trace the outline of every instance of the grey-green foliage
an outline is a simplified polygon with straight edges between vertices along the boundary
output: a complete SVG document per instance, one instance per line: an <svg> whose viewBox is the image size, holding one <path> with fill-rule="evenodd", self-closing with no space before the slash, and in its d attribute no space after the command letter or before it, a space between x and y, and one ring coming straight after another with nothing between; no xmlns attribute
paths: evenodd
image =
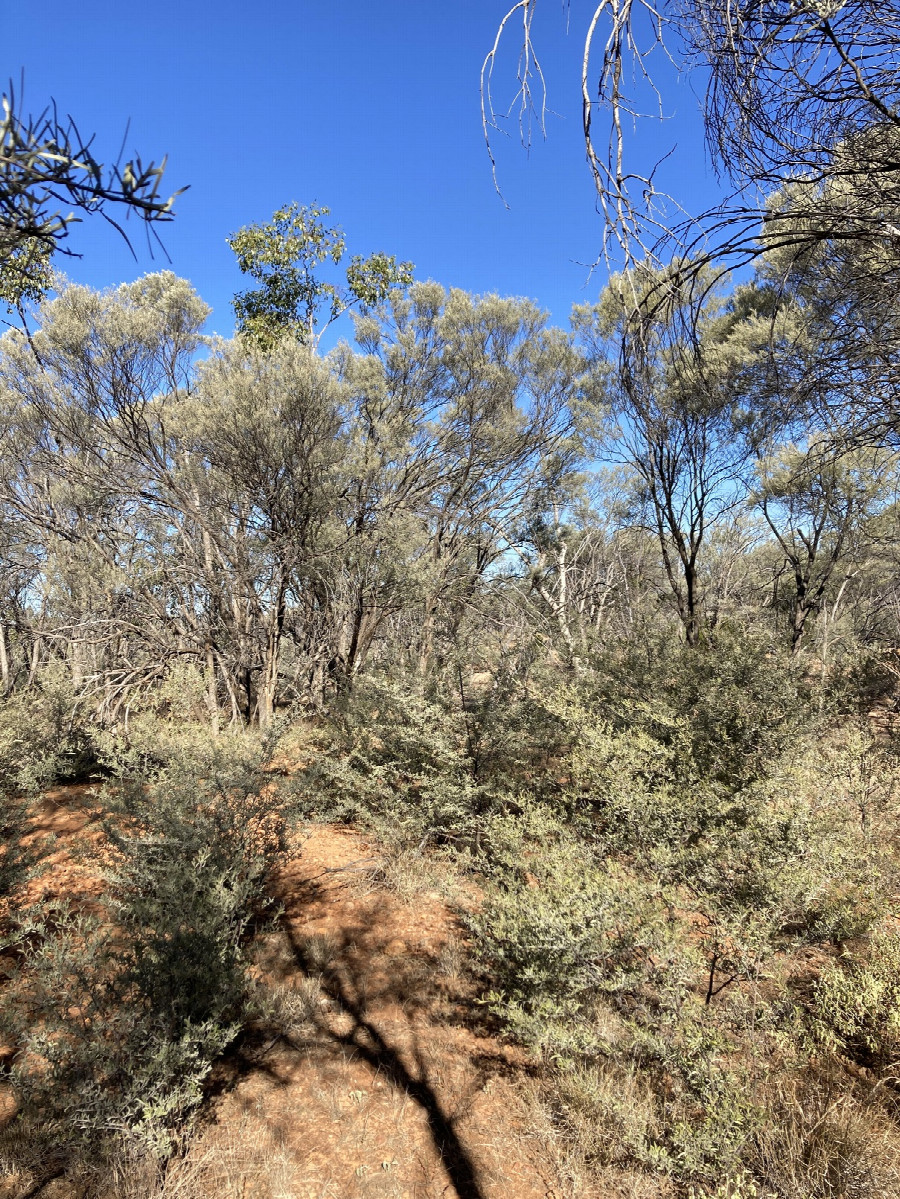
<svg viewBox="0 0 900 1199"><path fill-rule="evenodd" d="M791 746L815 716L806 679L775 639L764 629L737 622L722 622L715 630L706 630L695 647L689 647L666 631L649 633L641 642L608 649L597 656L596 669L586 687L609 724L619 730L642 730L669 753L661 769L670 777L686 783L698 780L722 793L733 793L767 774L782 753Z"/></svg>
<svg viewBox="0 0 900 1199"><path fill-rule="evenodd" d="M900 938L895 929L882 928L873 935L859 956L846 955L827 964L815 982L810 1018L813 1035L818 1043L866 1064L881 1068L895 1064L900 1046Z"/></svg>
<svg viewBox="0 0 900 1199"><path fill-rule="evenodd" d="M498 989L495 999L508 1018L539 1035L540 1022L546 1019L553 1039L574 1037L579 1017L590 1022L604 996L622 1002L652 983L665 987L674 1007L680 1004L686 977L683 964L673 969L673 950L676 925L671 895L652 874L640 877L616 860L606 858L549 809L526 805L520 817L499 816L485 822L484 837L494 887L484 908L469 920L481 951L490 962ZM572 1032L563 1031L564 1023L572 1020Z"/></svg>
<svg viewBox="0 0 900 1199"><path fill-rule="evenodd" d="M842 574L848 581L865 553L867 525L877 534L876 514L883 511L896 481L896 456L882 448L840 453L820 436L803 450L794 445L783 446L757 464L759 487L750 500L760 507L780 549L793 584L788 589L792 649L798 651L809 619L827 601L829 582Z"/></svg>
<svg viewBox="0 0 900 1199"><path fill-rule="evenodd" d="M33 689L14 692L0 699L0 793L8 795L34 796L57 780L77 777L90 761L91 748L85 709L62 669L51 667L40 673Z"/></svg>
<svg viewBox="0 0 900 1199"><path fill-rule="evenodd" d="M109 906L115 922L132 940L131 978L155 1011L165 1012L174 1029L186 1021L223 1020L239 1011L244 983L241 943L248 922L267 907L266 874L286 853L286 828L277 797L272 794L258 754L249 756L243 747L231 752L216 749L167 763L154 778L126 778L109 789L106 832L114 850L114 864L109 877Z"/></svg>
<svg viewBox="0 0 900 1199"><path fill-rule="evenodd" d="M198 1019L178 1019L142 992L134 973L134 945L100 926L97 920L64 910L49 910L27 931L31 936L19 977L8 984L3 1015L4 1030L20 1047L10 1078L20 1102L19 1120L29 1138L54 1144L56 1149L97 1159L124 1142L141 1152L166 1157L177 1142L178 1132L199 1104L212 1061L227 1047L241 1027L235 1010ZM182 985L192 982L185 969Z"/></svg>
<svg viewBox="0 0 900 1199"><path fill-rule="evenodd" d="M573 1104L591 1121L619 1128L619 1142L596 1150L603 1160L634 1160L651 1169L703 1177L734 1161L757 1117L751 1096L742 1090L741 1071L728 1063L728 1033L707 1017L695 985L704 963L701 940L691 938L689 918L679 906L678 892L652 873L636 871L605 855L552 813L537 807L516 821L501 816L485 832L492 849L492 884L481 910L467 919L480 955L489 969L494 989L486 998L490 1006L518 1036L541 1051L559 1075L559 1093L571 1118ZM657 1094L643 1096L644 1114L618 1112L608 1082L636 1068Z"/></svg>
<svg viewBox="0 0 900 1199"><path fill-rule="evenodd" d="M0 262L0 300L9 310L16 309L21 310L26 302L39 303L52 286L52 270L50 264L53 247L36 237L27 237Z"/></svg>
<svg viewBox="0 0 900 1199"><path fill-rule="evenodd" d="M588 676L546 692L541 703L556 725L555 786L545 785L541 804L522 794L482 822L479 862L488 879L484 900L468 921L478 953L490 977L488 1004L516 1035L541 1051L550 1066L559 1119L600 1161L625 1161L708 1184L751 1163L768 1112L766 1055L776 1052L803 1058L812 1026L817 1046L886 1061L897 1034L893 941L876 934L869 954L826 969L812 995L787 987L777 974L780 956L803 941L820 944L868 933L889 912L898 877L893 841L900 787L895 755L861 726L827 731L801 701L796 673L787 654L725 629L720 641L678 651L631 675ZM589 1128L609 1129L618 1149L604 1148Z"/></svg>
<svg viewBox="0 0 900 1199"><path fill-rule="evenodd" d="M34 689L0 697L0 836L2 843L0 854L0 901L5 902L27 875L37 858L37 847L28 841L29 823L28 802L57 781L78 776L91 759L91 748L85 711L64 674L60 670L46 669L38 678Z"/></svg>
<svg viewBox="0 0 900 1199"><path fill-rule="evenodd" d="M27 940L19 976L7 992L3 1021L21 1046L12 1078L23 1100L23 1119L63 1143L88 1152L100 1152L117 1138L132 1138L142 1150L165 1156L200 1100L212 1063L236 1036L245 1019L249 988L243 946L248 926L271 906L266 879L287 853L286 827L280 802L264 769L265 751L218 745L201 752L170 751L153 772L123 776L105 788L106 830L110 844L102 918L63 912L44 914ZM146 747L136 757L127 748L116 764L121 768L147 758Z"/></svg>
<svg viewBox="0 0 900 1199"><path fill-rule="evenodd" d="M695 645L707 620L704 569L711 529L732 513L753 444L747 433L753 422L753 392L741 383L748 362L764 351L767 341L754 314L715 291L719 279L712 270L700 271L701 282L691 282L691 263L676 260L660 270L644 265L612 278L598 305L575 307L572 319L593 375L596 399L584 409L586 433L597 423L596 407L611 420L593 440L602 454L626 466L634 483L634 504L639 521L656 537L665 576L688 642Z"/></svg>
<svg viewBox="0 0 900 1199"><path fill-rule="evenodd" d="M791 664L783 671L751 644L739 652L689 652L670 693L644 699L587 695L575 688L560 691L545 704L569 731L566 778L560 797L566 809L603 848L672 885L689 889L691 903L729 931L731 945L740 945L746 933L751 959L759 953L758 937L770 948L800 935L815 940L863 931L881 911L894 874L890 829L897 801L896 758L853 727L830 737L808 709L804 717ZM763 673L734 671L735 656L772 662L769 691Z"/></svg>
<svg viewBox="0 0 900 1199"><path fill-rule="evenodd" d="M463 850L482 843L490 814L518 804L520 790L529 783L537 791L556 787L545 775L549 755L558 751L566 730L553 707L517 680L513 664L500 668L490 682L466 683L461 669L448 662L437 682L426 687L418 676L398 674L388 679L370 673L360 678L352 692L343 697L319 736L315 754L299 780L304 808L325 817L373 822L410 845L437 843Z"/></svg>
<svg viewBox="0 0 900 1199"><path fill-rule="evenodd" d="M300 782L304 806L313 813L331 818L388 821L394 830L411 843L471 838L486 798L473 773L464 717L450 706L424 696L414 683L363 679L336 716L328 732L328 740L304 772Z"/></svg>

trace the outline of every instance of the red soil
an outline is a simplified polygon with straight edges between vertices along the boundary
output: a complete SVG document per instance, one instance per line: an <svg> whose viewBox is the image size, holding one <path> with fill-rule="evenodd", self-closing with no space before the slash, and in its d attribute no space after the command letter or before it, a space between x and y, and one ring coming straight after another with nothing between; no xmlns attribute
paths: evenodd
<svg viewBox="0 0 900 1199"><path fill-rule="evenodd" d="M171 1165L160 1197L190 1195L192 1199L376 1199L567 1199L587 1192L560 1179L551 1161L550 1143L536 1132L532 1100L534 1065L523 1050L505 1043L488 1026L466 963L465 936L441 896L429 891L408 902L377 881L371 864L376 852L359 834L329 825L310 829L299 854L275 882L284 915L276 930L259 938L256 969L262 994L276 996L275 1008L216 1071L216 1092L185 1158ZM29 885L29 900L64 898L89 904L101 890L95 867L104 847L89 788L65 788L47 795L35 812L34 837L55 837L45 873ZM70 1199L80 1192L58 1177L52 1184Z"/></svg>

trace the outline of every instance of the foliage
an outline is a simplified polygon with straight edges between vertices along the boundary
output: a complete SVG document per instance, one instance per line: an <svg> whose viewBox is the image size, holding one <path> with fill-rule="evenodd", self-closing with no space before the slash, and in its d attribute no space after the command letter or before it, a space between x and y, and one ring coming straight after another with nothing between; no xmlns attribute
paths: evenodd
<svg viewBox="0 0 900 1199"><path fill-rule="evenodd" d="M240 1027L235 1011L174 1019L158 1001L166 998L184 1002L185 995L143 994L134 976L130 948L89 919L64 912L48 912L49 923L32 930L41 938L25 957L19 986L14 980L5 998L4 1025L21 1047L10 1078L20 1098L20 1120L37 1138L51 1137L57 1146L92 1155L104 1154L123 1141L153 1155L167 1156L174 1147L177 1130L199 1105L211 1064L234 1038ZM187 967L181 985L193 983Z"/></svg>
<svg viewBox="0 0 900 1199"><path fill-rule="evenodd" d="M489 964L498 989L487 996L490 1005L518 1035L542 1050L560 1073L560 1096L570 1104L575 1090L580 1089L579 1106L608 1128L615 1123L616 1104L603 1080L637 1067L648 1082L655 1074L669 1076L670 1098L664 1113L658 1098L645 1097L638 1129L631 1114L623 1143L604 1152L608 1161L618 1152L655 1169L700 1176L734 1160L756 1119L752 1101L742 1091L740 1076L727 1064L728 1034L703 1009L692 985L702 967L700 945L691 946L690 923L678 910L676 895L655 877L633 872L603 857L545 813L535 812L526 826L506 831L506 851L495 858L494 886L483 909L468 920L479 952Z"/></svg>
<svg viewBox="0 0 900 1199"><path fill-rule="evenodd" d="M897 1034L898 755L895 732L900 593L894 451L846 445L839 419L824 437L800 385L829 338L826 314L847 262L817 291L818 251L789 264L772 245L756 281L736 289L683 259L618 275L599 305L577 313L575 335L552 329L532 302L409 282L407 268L378 254L328 283L319 268L343 266L344 242L323 209L292 206L231 239L259 290L239 296L243 333L196 363L206 308L187 283L165 272L104 294L70 286L41 308L34 333L10 332L0 341L0 753L6 844L0 875L9 903L28 868L25 800L96 756L104 773L105 897L95 910L21 915L6 1008L24 1120L99 1153L123 1136L164 1157L200 1104L213 1062L247 1022L247 940L272 907L268 879L288 853L287 814L357 821L414 872L429 852L461 900L489 1014L534 1051L553 1122L595 1165L665 1177L676 1194L855 1199L894 1192L900 1156L891 1105ZM849 356L817 411L837 415L878 364ZM317 355L320 325L353 306L357 344ZM265 766L286 720L301 769L278 786ZM708 285L699 318L690 281Z"/></svg>
<svg viewBox="0 0 900 1199"><path fill-rule="evenodd" d="M21 1047L11 1076L22 1100L22 1120L82 1152L104 1152L123 1138L134 1141L143 1151L166 1157L200 1100L212 1064L242 1028L250 992L244 949L247 928L271 907L266 882L287 853L287 831L281 803L264 769L270 746L248 753L247 746L220 743L199 754L182 745L181 752L156 752L166 761L147 774L128 773L108 784L104 794L108 843L103 918L65 910L46 913L25 929L23 962L4 999L4 1022ZM117 762L119 768L149 759L146 749L125 747Z"/></svg>
<svg viewBox="0 0 900 1199"><path fill-rule="evenodd" d="M465 722L458 711L422 695L412 684L366 679L342 705L327 732L322 749L302 774L304 804L312 814L332 819L388 819L393 832L412 844L471 838L487 798L474 775L467 746Z"/></svg>
<svg viewBox="0 0 900 1199"><path fill-rule="evenodd" d="M8 905L15 888L24 880L36 859L36 850L28 842L28 801L57 782L79 777L92 760L93 754L85 711L64 673L58 670L46 669L38 677L35 691L9 695L0 699L0 833L2 840L0 859L0 901L5 925L11 915Z"/></svg>
<svg viewBox="0 0 900 1199"><path fill-rule="evenodd" d="M480 862L490 882L482 905L467 918L477 953L489 973L487 1003L513 1033L541 1052L550 1069L549 1100L556 1119L597 1163L628 1162L713 1188L726 1175L735 1193L773 1194L755 1156L771 1130L770 1057L803 1062L822 1050L856 1053L889 1065L895 955L876 932L868 954L825 969L810 995L778 983L780 959L801 941L821 945L867 933L888 909L897 876L892 840L898 792L896 766L889 751L855 728L810 742L792 712L790 724L744 773L719 774L709 740L693 741L689 722L700 714L619 696L611 679L593 700L586 680L543 698L566 748L554 767L565 780L547 804L524 799L484 821ZM761 648L724 641L719 657L702 660L702 647L659 665L659 672L680 695L717 695L707 672L726 678ZM749 725L764 727L764 692L735 686L732 699L743 719L757 705ZM747 760L725 687L720 742ZM794 669L784 656L785 714L791 710ZM814 1151L820 1164L832 1151L824 1141Z"/></svg>
<svg viewBox="0 0 900 1199"><path fill-rule="evenodd" d="M120 158L107 167L96 158L92 145L94 138L82 136L71 116L61 120L54 104L35 117L25 117L12 89L2 99L3 114L0 120L0 300L17 307L23 300L39 298L48 290L47 258L63 244L78 213L100 214L128 240L122 228L108 210L112 207L137 216L150 227L173 218L173 203L183 189L164 199L158 192L166 164L165 157L159 166L152 162L145 166L139 157L122 164Z"/></svg>
<svg viewBox="0 0 900 1199"><path fill-rule="evenodd" d="M758 317L759 295L747 288L725 299L721 279L710 269L692 281L688 263L677 260L657 271L647 264L613 277L596 305L575 307L572 320L596 381L597 392L611 419L596 440L603 453L627 466L634 481L634 512L658 541L666 578L688 642L694 645L707 621L702 569L711 532L730 516L753 449L753 389L745 385L774 334ZM704 297L695 311L695 283Z"/></svg>
<svg viewBox="0 0 900 1199"><path fill-rule="evenodd" d="M90 762L92 753L86 712L64 671L50 666L39 674L34 690L8 695L0 701L0 792L9 796L34 796L54 783L78 778Z"/></svg>
<svg viewBox="0 0 900 1199"><path fill-rule="evenodd" d="M276 211L269 223L249 225L229 237L228 243L236 255L240 270L262 286L236 295L234 305L240 332L263 349L270 349L286 334L314 347L323 330L352 306L372 307L384 299L391 288L408 286L412 281L412 263L396 263L396 257L374 252L367 260L355 254L346 270L346 284L334 284L318 276L318 268L329 261L337 267L344 257L345 239L339 227L327 228L322 219L331 213L327 207L291 205Z"/></svg>
<svg viewBox="0 0 900 1199"><path fill-rule="evenodd" d="M895 1062L900 1041L900 938L895 930L882 928L873 933L862 955L829 962L816 981L811 1014L814 1034L821 1045L881 1069Z"/></svg>
<svg viewBox="0 0 900 1199"><path fill-rule="evenodd" d="M52 247L37 237L26 239L0 261L0 301L10 310L16 309L21 310L24 303L39 303L52 286L52 274L51 267Z"/></svg>
<svg viewBox="0 0 900 1199"><path fill-rule="evenodd" d="M800 671L766 631L725 621L703 635L698 645L690 648L666 633L599 654L595 673L584 687L586 702L595 706L614 730L644 730L660 745L669 747L670 758L665 768L684 781L700 780L732 793L766 775L777 758L794 742L814 716L807 685ZM584 713L586 725L595 718Z"/></svg>

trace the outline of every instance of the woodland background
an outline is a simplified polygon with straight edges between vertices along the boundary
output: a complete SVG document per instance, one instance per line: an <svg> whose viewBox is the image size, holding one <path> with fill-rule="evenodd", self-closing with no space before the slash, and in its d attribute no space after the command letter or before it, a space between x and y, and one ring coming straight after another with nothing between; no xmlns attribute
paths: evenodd
<svg viewBox="0 0 900 1199"><path fill-rule="evenodd" d="M206 307L190 283L165 270L100 293L51 273L66 226L41 207L83 168L73 148L49 186L24 161L48 130L7 118L3 161L22 167L4 228L2 294L21 321L0 338L0 658L6 1071L19 1113L6 1135L12 1158L63 1146L67 1163L113 1163L124 1153L164 1165L182 1152L215 1063L253 1021L281 1019L252 971L254 937L272 913L270 880L308 820L351 821L378 839L389 859L443 870L481 898L458 904L484 1008L539 1061L547 1117L600 1181L612 1167L679 1196L893 1196L900 1176L896 1065L900 1056L900 940L897 933L900 609L896 38L893 6L763 5L744 13L699 2L681 9L679 35L711 64L707 111L712 151L759 197L709 213L689 231L658 227L630 198L626 176L590 159L621 260L596 304L575 306L569 329L553 328L532 301L446 289L390 255L350 256L326 208L292 204L229 238L250 287L235 298L235 338L205 338ZM102 894L92 903L23 903L42 867L28 807L51 784L92 781L104 834ZM145 204L151 221L171 211L156 195L160 172L126 167L83 203ZM632 4L599 6L622 36L606 44L599 86L615 117ZM322 353L322 332L352 312L354 337Z"/></svg>

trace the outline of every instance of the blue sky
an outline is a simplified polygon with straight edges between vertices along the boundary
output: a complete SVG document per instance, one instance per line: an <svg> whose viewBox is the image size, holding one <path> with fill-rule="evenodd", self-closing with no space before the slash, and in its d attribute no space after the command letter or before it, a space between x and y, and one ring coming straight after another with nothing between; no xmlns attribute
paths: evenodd
<svg viewBox="0 0 900 1199"><path fill-rule="evenodd" d="M380 4L358 0L260 0L255 4L162 0L139 6L115 0L48 1L20 6L4 40L1 68L6 79L25 71L26 108L39 110L51 96L86 132L97 131L96 151L101 160L114 157L130 118L126 157L136 150L147 160L169 153L169 188L190 184L163 236L173 270L189 279L214 310L209 329L228 335L233 330L232 294L244 285L224 238L244 224L264 220L287 201L325 204L346 235L349 254L381 250L415 262L416 276L471 290L532 297L563 325L573 303L597 298L605 274L587 270L599 251L601 230L581 142L579 72L588 5L572 0L568 23L560 0L544 0L535 31L550 92L549 137L523 152L513 123L509 139L497 138L498 170L509 209L495 193L481 135L478 84L480 66L507 4L493 0L395 0ZM695 77L681 76L658 54L653 58L666 85L666 122L642 121L635 134L640 153L649 161L678 145L667 167L669 187L688 208L709 204L716 187L704 164ZM136 262L112 230L93 221L80 225L69 242L85 256L61 263L71 278L101 288L167 265L158 252L155 265L134 222ZM495 98L502 103L515 93L515 34L495 74Z"/></svg>

